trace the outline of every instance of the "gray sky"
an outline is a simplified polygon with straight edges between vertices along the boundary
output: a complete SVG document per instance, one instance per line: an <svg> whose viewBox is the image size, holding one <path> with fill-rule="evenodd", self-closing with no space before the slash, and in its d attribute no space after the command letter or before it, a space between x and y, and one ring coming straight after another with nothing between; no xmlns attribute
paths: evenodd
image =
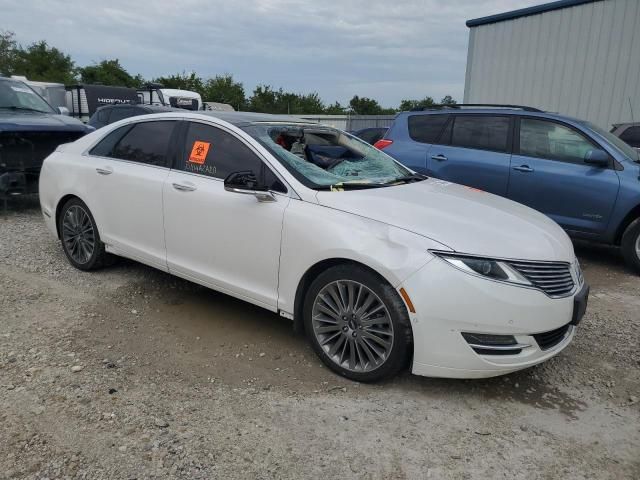
<svg viewBox="0 0 640 480"><path fill-rule="evenodd" d="M90 0L0 0L0 29L14 31L18 41L24 45L43 39L71 55L77 64L82 66L105 59L118 58L131 74L140 73L146 78L193 70L204 78L228 72L243 83L248 95L259 82L305 94L316 90L327 104L337 100L344 104L355 94L375 98L385 107L395 107L404 98L421 98L428 94L437 100L449 93L460 102L463 93L468 35L466 20L542 3L544 0L306 0L162 0L154 1L112 0L99 2Z"/></svg>

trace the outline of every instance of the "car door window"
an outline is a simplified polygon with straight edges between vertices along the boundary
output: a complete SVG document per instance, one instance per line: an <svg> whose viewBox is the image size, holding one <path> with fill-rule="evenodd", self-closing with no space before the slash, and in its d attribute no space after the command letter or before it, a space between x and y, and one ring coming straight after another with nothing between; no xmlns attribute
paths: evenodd
<svg viewBox="0 0 640 480"><path fill-rule="evenodd" d="M586 153L590 150L596 148L594 144L576 131L564 125L550 121L527 118L520 119L519 147L520 155L555 160L565 162L583 164Z"/></svg>
<svg viewBox="0 0 640 480"><path fill-rule="evenodd" d="M409 134L412 139L418 142L425 143L436 143L442 130L446 123L449 117L448 115L418 114L409 117L408 122Z"/></svg>
<svg viewBox="0 0 640 480"><path fill-rule="evenodd" d="M90 154L130 161L157 166L167 166L167 155L175 121L151 121L124 126L111 133L90 151Z"/></svg>
<svg viewBox="0 0 640 480"><path fill-rule="evenodd" d="M631 146L636 148L640 148L640 126L632 126L624 130L620 136L620 139L624 141Z"/></svg>
<svg viewBox="0 0 640 480"><path fill-rule="evenodd" d="M455 117L451 137L451 145L460 147L501 152L506 152L508 149L508 141L509 125L510 121L508 117L471 115L459 115Z"/></svg>
<svg viewBox="0 0 640 480"><path fill-rule="evenodd" d="M251 170L258 176L262 183L272 190L286 192L286 189L277 177L251 149L235 136L219 128L196 122L189 122L184 150L176 168L187 172L199 174L221 179L226 178L229 174L234 172Z"/></svg>

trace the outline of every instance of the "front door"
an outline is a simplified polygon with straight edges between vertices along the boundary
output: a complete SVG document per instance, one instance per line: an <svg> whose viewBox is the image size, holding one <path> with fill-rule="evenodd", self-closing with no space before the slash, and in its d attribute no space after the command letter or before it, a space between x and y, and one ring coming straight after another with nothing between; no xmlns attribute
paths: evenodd
<svg viewBox="0 0 640 480"><path fill-rule="evenodd" d="M236 133L208 123L184 122L186 131L184 145L164 186L164 215L168 265L171 272L274 310L277 308L277 293L281 235L284 213L290 199L284 186L261 159ZM223 180L230 172L252 170L260 180L272 188L276 201L260 202L254 196L225 191Z"/></svg>
<svg viewBox="0 0 640 480"><path fill-rule="evenodd" d="M568 231L596 234L605 230L616 201L619 187L619 180L612 160L609 166L604 168L585 164L584 159L587 151L600 147L584 135L568 125L542 119L521 117L517 145L511 163L511 173L509 185L509 198L545 213Z"/></svg>

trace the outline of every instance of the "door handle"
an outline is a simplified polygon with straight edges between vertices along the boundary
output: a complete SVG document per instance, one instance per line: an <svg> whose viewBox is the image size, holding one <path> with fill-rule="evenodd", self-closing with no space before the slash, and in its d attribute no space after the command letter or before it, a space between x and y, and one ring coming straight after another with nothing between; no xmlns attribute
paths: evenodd
<svg viewBox="0 0 640 480"><path fill-rule="evenodd" d="M189 184L172 183L173 188L179 191L183 191L187 192L194 191L198 188L195 185Z"/></svg>
<svg viewBox="0 0 640 480"><path fill-rule="evenodd" d="M96 172L101 175L109 175L113 173L113 169L111 167L103 168L98 168L100 167L96 168Z"/></svg>
<svg viewBox="0 0 640 480"><path fill-rule="evenodd" d="M431 159L439 161L446 161L447 159L447 157L441 154L436 154L438 155L433 155L432 154Z"/></svg>
<svg viewBox="0 0 640 480"><path fill-rule="evenodd" d="M522 165L520 166L513 167L514 170L522 172L532 172L535 170L527 165Z"/></svg>

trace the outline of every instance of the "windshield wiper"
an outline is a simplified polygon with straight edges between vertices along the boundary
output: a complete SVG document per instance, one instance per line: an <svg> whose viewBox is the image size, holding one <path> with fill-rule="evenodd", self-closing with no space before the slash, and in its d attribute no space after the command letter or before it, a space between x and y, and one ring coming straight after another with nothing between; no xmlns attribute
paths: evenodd
<svg viewBox="0 0 640 480"><path fill-rule="evenodd" d="M48 113L48 112L31 108L27 107L15 106L0 106L0 109L6 109L24 111L29 111L41 113Z"/></svg>
<svg viewBox="0 0 640 480"><path fill-rule="evenodd" d="M341 182L331 185L325 186L318 188L321 190L337 191L346 190L351 190L366 189L375 188L388 187L390 184L382 183L368 183L352 182L354 183L347 182L343 183Z"/></svg>
<svg viewBox="0 0 640 480"><path fill-rule="evenodd" d="M409 183L424 180L428 178L427 176L419 173L416 173L408 175L400 177L399 177L388 182L386 183L388 184L401 183L399 182Z"/></svg>

